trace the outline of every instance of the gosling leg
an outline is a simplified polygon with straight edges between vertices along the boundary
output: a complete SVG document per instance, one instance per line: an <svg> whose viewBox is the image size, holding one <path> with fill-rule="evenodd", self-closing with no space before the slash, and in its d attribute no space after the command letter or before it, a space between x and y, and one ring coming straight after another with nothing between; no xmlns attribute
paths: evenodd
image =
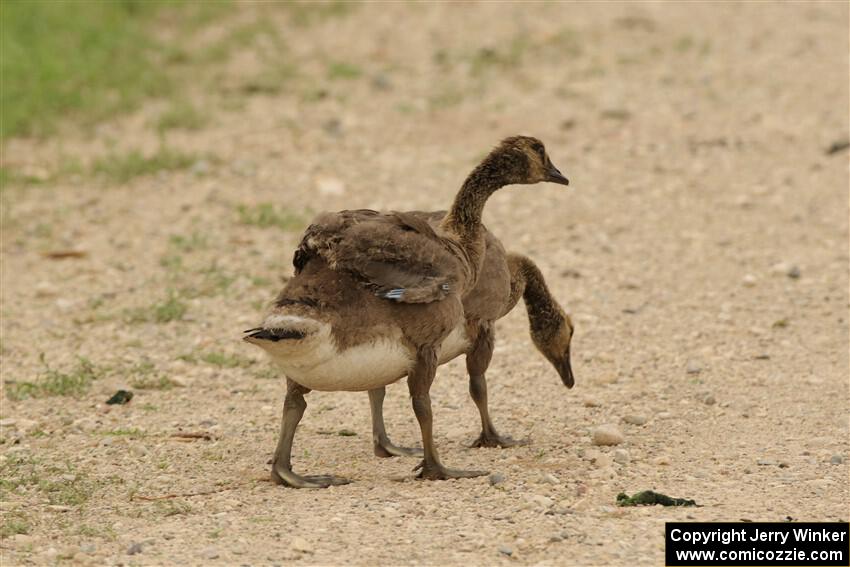
<svg viewBox="0 0 850 567"><path fill-rule="evenodd" d="M420 347L417 352L417 358L413 369L408 376L408 385L412 400L413 408L421 429L424 452L424 460L415 470L421 469L418 478L433 480L443 480L451 478L466 478L487 475L486 471L471 471L455 470L444 467L440 461L434 442L432 428L433 424L432 411L429 391L435 376L438 362L436 352L433 347Z"/></svg>
<svg viewBox="0 0 850 567"><path fill-rule="evenodd" d="M389 439L386 432L383 416L383 403L385 395L385 387L369 390L369 395L372 423L372 434L374 455L383 458L395 456L423 456L423 449L415 448L400 447L393 444Z"/></svg>
<svg viewBox="0 0 850 567"><path fill-rule="evenodd" d="M289 379L287 379L287 393L284 403L280 435L272 462L271 478L272 482L295 488L325 488L332 485L340 485L349 483L349 479L328 475L302 476L293 473L291 465L291 451L295 432L307 406L303 395L311 391Z"/></svg>
<svg viewBox="0 0 850 567"><path fill-rule="evenodd" d="M500 436L495 428L489 415L487 386L485 374L491 360L494 347L495 336L493 323L488 321L479 323L477 335L474 340L473 345L466 357L466 361L469 378L469 392L479 411L482 425L482 431L478 438L472 443L471 447L500 447L504 448L528 444L530 440L516 440L508 436Z"/></svg>

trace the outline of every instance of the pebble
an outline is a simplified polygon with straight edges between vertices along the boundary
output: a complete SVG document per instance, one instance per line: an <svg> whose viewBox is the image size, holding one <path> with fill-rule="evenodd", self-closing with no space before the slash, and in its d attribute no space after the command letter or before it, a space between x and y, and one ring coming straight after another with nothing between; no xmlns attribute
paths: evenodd
<svg viewBox="0 0 850 567"><path fill-rule="evenodd" d="M543 482L554 485L560 483L560 480L554 475L550 473L548 473L543 476Z"/></svg>
<svg viewBox="0 0 850 567"><path fill-rule="evenodd" d="M542 507L547 508L553 504L553 500L551 498L541 495L537 494L533 494L528 497L529 501L538 505Z"/></svg>
<svg viewBox="0 0 850 567"><path fill-rule="evenodd" d="M209 547L204 550L202 555L206 559L212 560L218 558L219 554L218 550L214 547Z"/></svg>
<svg viewBox="0 0 850 567"><path fill-rule="evenodd" d="M801 272L799 268L795 265L788 270L786 275L790 278L794 279L798 279L801 275Z"/></svg>
<svg viewBox="0 0 850 567"><path fill-rule="evenodd" d="M831 457L830 462L832 464L843 464L845 460L845 459L844 455L840 454L836 454Z"/></svg>
<svg viewBox="0 0 850 567"><path fill-rule="evenodd" d="M648 421L648 417L638 414L630 414L623 417L623 421L628 424L640 426L645 425Z"/></svg>
<svg viewBox="0 0 850 567"><path fill-rule="evenodd" d="M663 466L670 465L670 461L669 457L663 456L662 456L655 458L653 461L654 464Z"/></svg>
<svg viewBox="0 0 850 567"><path fill-rule="evenodd" d="M629 462L630 456L627 450L620 448L615 450L613 454L613 458L614 462L625 465Z"/></svg>
<svg viewBox="0 0 850 567"><path fill-rule="evenodd" d="M141 554L143 550L142 548L142 544L138 542L135 542L130 545L126 552L128 555L132 555Z"/></svg>
<svg viewBox="0 0 850 567"><path fill-rule="evenodd" d="M488 479L490 484L493 486L500 484L505 481L505 475L497 472L498 473L493 473L489 475Z"/></svg>
<svg viewBox="0 0 850 567"><path fill-rule="evenodd" d="M757 279L754 275L750 274L746 274L742 279L742 284L746 287L752 287L756 285Z"/></svg>
<svg viewBox="0 0 850 567"><path fill-rule="evenodd" d="M702 371L702 367L697 361L693 360L688 360L686 367L686 372L689 374L697 374Z"/></svg>
<svg viewBox="0 0 850 567"><path fill-rule="evenodd" d="M599 400L595 398L592 398L588 397L583 400L583 405L586 407L597 407L601 406L601 404Z"/></svg>
<svg viewBox="0 0 850 567"><path fill-rule="evenodd" d="M314 547L308 541L303 538L299 537L294 537L290 544L290 548L295 551L303 553L314 553Z"/></svg>
<svg viewBox="0 0 850 567"><path fill-rule="evenodd" d="M0 427L10 427L15 425L17 420L14 418L3 418L5 419L0 419Z"/></svg>
<svg viewBox="0 0 850 567"><path fill-rule="evenodd" d="M656 417L659 419L668 419L672 417L672 413L668 412L664 411L666 412L659 412Z"/></svg>
<svg viewBox="0 0 850 567"><path fill-rule="evenodd" d="M80 551L86 554L94 554L96 551L96 547L94 544L90 543L85 543L87 544L82 544L80 547Z"/></svg>
<svg viewBox="0 0 850 567"><path fill-rule="evenodd" d="M510 557L513 553L513 549L507 546L500 546L498 549L499 553Z"/></svg>
<svg viewBox="0 0 850 567"><path fill-rule="evenodd" d="M618 445L624 441L623 435L614 425L608 424L607 424L596 427L592 432L592 441L594 445Z"/></svg>

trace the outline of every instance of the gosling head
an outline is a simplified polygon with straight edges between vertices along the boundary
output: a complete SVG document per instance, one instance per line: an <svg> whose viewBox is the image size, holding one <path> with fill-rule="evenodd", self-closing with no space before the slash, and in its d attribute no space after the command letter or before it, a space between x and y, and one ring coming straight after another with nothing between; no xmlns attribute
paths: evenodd
<svg viewBox="0 0 850 567"><path fill-rule="evenodd" d="M568 180L551 161L542 142L536 138L525 136L515 136L504 139L491 153L487 161L491 160L494 165L500 169L506 184L533 184L541 182L551 182L566 185L570 184Z"/></svg>
<svg viewBox="0 0 850 567"><path fill-rule="evenodd" d="M571 389L574 385L574 379L570 357L570 344L575 330L569 315L563 314L563 317L557 326L553 325L542 328L536 328L532 325L531 333L533 342L537 348L557 370L565 386Z"/></svg>

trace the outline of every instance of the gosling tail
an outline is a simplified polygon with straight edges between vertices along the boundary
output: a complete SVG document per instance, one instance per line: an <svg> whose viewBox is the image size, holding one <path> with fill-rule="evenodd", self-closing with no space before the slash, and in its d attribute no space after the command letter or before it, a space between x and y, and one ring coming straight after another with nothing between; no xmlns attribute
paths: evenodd
<svg viewBox="0 0 850 567"><path fill-rule="evenodd" d="M511 310L522 296L528 313L531 337L536 347L557 370L566 388L572 388L575 383L570 361L570 344L573 334L573 326L570 318L552 296L538 267L528 257L511 253L506 257L511 275L511 295L505 314Z"/></svg>

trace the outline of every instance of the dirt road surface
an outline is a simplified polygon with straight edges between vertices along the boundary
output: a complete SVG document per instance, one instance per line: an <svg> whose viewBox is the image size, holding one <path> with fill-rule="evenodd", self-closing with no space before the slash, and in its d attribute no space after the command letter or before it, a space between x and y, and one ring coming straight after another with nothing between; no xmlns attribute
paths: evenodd
<svg viewBox="0 0 850 567"><path fill-rule="evenodd" d="M168 132L167 145L199 156L190 167L111 183L83 174L62 175L37 187L11 187L3 192L2 271L2 564L211 565L660 565L665 521L848 520L848 151L826 149L848 136L848 4L504 4L463 5L366 4L302 27L290 24L287 13L245 5L238 18L262 17L285 32L286 58L300 69L277 90L234 93L232 86L267 63L268 52L258 45L224 63L216 86L192 94L211 116L202 130ZM521 305L498 324L496 353L488 374L492 415L501 432L532 439L530 446L504 450L467 448L479 429L461 358L440 368L433 392L436 439L446 465L499 472L503 480L412 481L415 458L377 459L372 454L366 393L311 393L293 453L296 472L348 475L354 484L319 491L283 489L266 482L284 393L283 381L258 350L239 341L290 272L291 251L312 213L345 208L445 209L468 171L500 138L519 133L539 136L572 185L513 187L493 196L484 220L510 249L533 257L577 325L573 349L576 388L568 391L530 342ZM66 155L86 162L112 153L154 152L161 140L149 123L159 104L86 133L69 128L44 141L12 140L4 148L6 161L53 171ZM389 435L400 444L420 443L405 384L389 388L386 410ZM617 508L615 496L647 489L696 500L700 508ZM592 430L608 423L618 428L624 440L617 446L593 446ZM67 389L82 383L79 396L45 396L51 376ZM108 397L123 386L136 394L127 406L106 406ZM44 254L71 250L84 256L52 260ZM204 433L209 439L181 439L179 433Z"/></svg>

